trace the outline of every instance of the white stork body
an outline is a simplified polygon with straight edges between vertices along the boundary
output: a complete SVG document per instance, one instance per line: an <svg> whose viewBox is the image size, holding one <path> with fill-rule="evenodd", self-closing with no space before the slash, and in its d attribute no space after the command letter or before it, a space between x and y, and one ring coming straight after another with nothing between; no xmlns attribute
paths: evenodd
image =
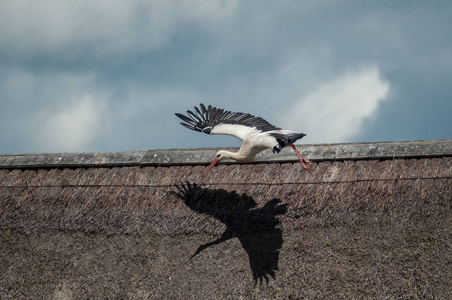
<svg viewBox="0 0 452 300"><path fill-rule="evenodd" d="M305 169L310 170L304 163L311 163L301 155L293 144L297 140L306 135L302 133L296 133L290 130L284 130L272 125L263 119L246 113L238 113L227 111L213 107L209 105L207 109L203 104L200 104L201 111L195 107L195 113L187 111L188 117L184 115L176 113L177 116L188 123L181 123L183 126L196 131L204 132L208 134L216 134L231 135L240 139L244 142L238 152L232 152L225 150L221 150L216 153L215 157L206 174L222 159L227 157L244 163L253 161L257 154L269 148L278 153L284 146L291 146L294 150Z"/></svg>
<svg viewBox="0 0 452 300"><path fill-rule="evenodd" d="M264 132L250 128L251 130L244 135L236 134L229 134L237 137L243 141L242 145L238 152L232 152L225 150L221 151L224 153L230 158L243 163L249 162L253 161L256 155L261 152L269 148L273 148L279 146L276 138L268 134L274 133L278 133L283 135L295 132L291 131L285 130L280 130L268 131ZM221 125L226 129L231 129L229 132L235 133L241 130L241 133L245 132L249 127L233 125ZM211 134L226 134L224 133L218 133L215 129L211 131ZM246 130L242 129L246 128Z"/></svg>

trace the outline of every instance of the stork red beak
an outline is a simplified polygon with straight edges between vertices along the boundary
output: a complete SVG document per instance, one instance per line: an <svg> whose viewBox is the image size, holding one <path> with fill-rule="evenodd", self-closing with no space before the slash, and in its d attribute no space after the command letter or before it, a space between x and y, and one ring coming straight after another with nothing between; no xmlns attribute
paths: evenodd
<svg viewBox="0 0 452 300"><path fill-rule="evenodd" d="M209 172L219 161L216 157L212 162L210 166L208 168L206 172L206 176Z"/></svg>

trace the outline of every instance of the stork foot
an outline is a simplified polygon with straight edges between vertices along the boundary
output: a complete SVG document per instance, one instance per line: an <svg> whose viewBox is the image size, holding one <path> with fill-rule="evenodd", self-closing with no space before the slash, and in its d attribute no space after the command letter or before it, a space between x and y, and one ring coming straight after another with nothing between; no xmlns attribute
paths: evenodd
<svg viewBox="0 0 452 300"><path fill-rule="evenodd" d="M294 144L289 144L289 146L293 148L301 163L304 169L309 171L311 170L313 170L306 165L307 164L314 164L315 162L309 160L304 157L296 148Z"/></svg>

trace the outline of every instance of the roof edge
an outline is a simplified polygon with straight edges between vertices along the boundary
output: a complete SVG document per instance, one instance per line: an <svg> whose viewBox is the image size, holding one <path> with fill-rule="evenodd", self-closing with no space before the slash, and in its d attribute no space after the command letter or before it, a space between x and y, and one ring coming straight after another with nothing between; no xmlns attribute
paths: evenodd
<svg viewBox="0 0 452 300"><path fill-rule="evenodd" d="M6 169L21 168L44 168L67 167L93 167L134 166L147 166L151 165L158 166L186 165L209 164L218 148L197 148L193 149L158 149L142 151L109 152L101 153L48 153L26 154L0 154L0 168ZM356 143L316 144L296 145L304 156L314 161L337 160L360 160L406 158L423 158L452 156L452 139L445 139L441 140L430 140ZM297 162L298 158L291 149L286 148L276 155L267 149L256 157L256 163L279 162ZM220 148L238 152L238 148ZM230 160L226 163L235 163Z"/></svg>

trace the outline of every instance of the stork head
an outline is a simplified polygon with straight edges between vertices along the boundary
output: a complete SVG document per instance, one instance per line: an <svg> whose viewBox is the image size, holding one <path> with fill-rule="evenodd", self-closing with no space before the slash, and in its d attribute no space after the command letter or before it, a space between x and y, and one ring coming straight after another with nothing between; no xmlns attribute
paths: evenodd
<svg viewBox="0 0 452 300"><path fill-rule="evenodd" d="M220 161L224 158L227 157L226 151L222 150L221 150L216 153L214 158L211 164L208 168L206 172L206 176L212 168Z"/></svg>

